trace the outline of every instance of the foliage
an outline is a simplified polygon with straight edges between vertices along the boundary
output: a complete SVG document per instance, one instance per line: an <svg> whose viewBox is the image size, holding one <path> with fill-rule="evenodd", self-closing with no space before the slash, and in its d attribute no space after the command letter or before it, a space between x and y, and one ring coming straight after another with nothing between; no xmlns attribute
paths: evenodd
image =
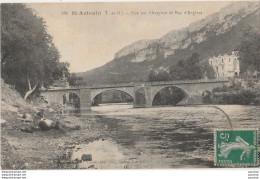
<svg viewBox="0 0 260 179"><path fill-rule="evenodd" d="M239 60L241 63L241 73L245 73L247 69L251 70L252 71L256 71L254 70L260 71L260 33L255 29L251 26L249 26L245 31L243 35L242 41L240 45L239 46Z"/></svg>
<svg viewBox="0 0 260 179"><path fill-rule="evenodd" d="M222 104L237 104L244 105L255 104L256 96L257 95L253 92L249 90L242 90L244 91L232 92L222 92L218 94L213 94L213 103Z"/></svg>
<svg viewBox="0 0 260 179"><path fill-rule="evenodd" d="M76 73L71 73L68 78L69 85L71 86L75 86L81 83L83 79L83 78L76 75Z"/></svg>
<svg viewBox="0 0 260 179"><path fill-rule="evenodd" d="M222 86L224 87L217 87L212 90L212 92L228 92L228 87L226 86Z"/></svg>
<svg viewBox="0 0 260 179"><path fill-rule="evenodd" d="M205 75L209 78L215 78L215 74L213 68L207 64L200 63L201 60L198 53L194 53L187 59L178 61L178 63L170 67L169 74L165 71L159 71L151 70L149 76L149 81L159 81L178 80L195 80L203 78Z"/></svg>
<svg viewBox="0 0 260 179"><path fill-rule="evenodd" d="M170 72L169 76L171 77L168 77L172 80L180 80L187 79L187 75L188 76L186 71L183 67L179 66L173 66L170 68Z"/></svg>
<svg viewBox="0 0 260 179"><path fill-rule="evenodd" d="M255 104L259 104L260 94L256 93L257 92L249 89L244 89L239 85L241 84L237 84L229 87L226 86L214 88L212 92L212 101L213 103L222 104L237 104L244 105Z"/></svg>
<svg viewBox="0 0 260 179"><path fill-rule="evenodd" d="M19 92L23 94L33 86L37 84L41 84L47 87L56 79L62 76L64 71L67 76L69 64L64 62L59 62L60 54L52 41L52 37L47 33L45 21L40 17L37 16L35 12L24 4L1 4L1 38L2 36L1 45L1 74L7 83L14 85Z"/></svg>
<svg viewBox="0 0 260 179"><path fill-rule="evenodd" d="M159 71L151 70L150 74L149 75L149 81L153 82L156 81L169 81L170 77L169 79L169 74L165 71Z"/></svg>
<svg viewBox="0 0 260 179"><path fill-rule="evenodd" d="M204 73L208 79L215 79L216 77L216 75L214 69L212 65L209 65L208 60L207 63L206 62L203 68L205 69L203 69Z"/></svg>

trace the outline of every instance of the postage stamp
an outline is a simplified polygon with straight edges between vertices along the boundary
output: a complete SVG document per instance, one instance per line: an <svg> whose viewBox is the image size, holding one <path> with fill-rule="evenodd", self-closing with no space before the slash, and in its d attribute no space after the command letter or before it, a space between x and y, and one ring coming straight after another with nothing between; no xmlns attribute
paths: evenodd
<svg viewBox="0 0 260 179"><path fill-rule="evenodd" d="M239 165L244 166L254 166L258 165L259 161L258 160L258 130L256 129L216 129L215 132L215 165L218 166L235 166Z"/></svg>

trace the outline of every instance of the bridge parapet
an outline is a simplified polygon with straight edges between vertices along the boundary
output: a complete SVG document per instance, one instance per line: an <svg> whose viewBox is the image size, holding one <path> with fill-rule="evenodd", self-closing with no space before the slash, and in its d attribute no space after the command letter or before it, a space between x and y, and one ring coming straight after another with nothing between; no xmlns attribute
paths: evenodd
<svg viewBox="0 0 260 179"><path fill-rule="evenodd" d="M172 81L168 81L152 82L148 83L153 86L160 85L165 85L172 84L170 85L180 84L191 84L206 83L210 83L223 82L227 82L230 80L227 78L220 78L216 79L207 79L191 80L184 80Z"/></svg>
<svg viewBox="0 0 260 179"><path fill-rule="evenodd" d="M125 92L133 98L134 103L134 107L148 107L152 106L153 99L158 92L164 88L172 86L181 89L185 94L188 99L182 102L188 103L197 104L202 102L202 94L205 90L212 91L212 89L221 86L226 85L230 82L228 78L221 78L219 79L209 79L191 80L173 81L151 82L126 83L103 84L101 85L89 85L73 86L65 88L56 88L44 90L41 90L41 94L47 98L49 102L54 103L59 103L61 100L64 94L69 93L73 93L79 96L81 105L81 107L86 108L90 108L92 101L95 97L97 95L105 91L111 90L115 90Z"/></svg>
<svg viewBox="0 0 260 179"><path fill-rule="evenodd" d="M91 89L102 88L111 88L126 87L143 86L151 85L152 86L161 85L165 85L172 84L170 85L181 84L189 84L206 83L210 83L223 82L227 82L230 80L227 78L219 78L217 79L208 79L190 80L167 81L149 82L139 82L123 83L105 84L100 84L86 85L72 86L64 89L76 89L87 88ZM53 90L55 90L54 88Z"/></svg>

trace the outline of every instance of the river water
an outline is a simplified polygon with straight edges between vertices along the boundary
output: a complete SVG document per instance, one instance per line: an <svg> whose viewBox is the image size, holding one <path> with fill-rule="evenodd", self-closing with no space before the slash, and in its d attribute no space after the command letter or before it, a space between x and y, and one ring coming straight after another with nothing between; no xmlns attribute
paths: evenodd
<svg viewBox="0 0 260 179"><path fill-rule="evenodd" d="M93 157L92 164L102 166L98 168L193 168L203 168L214 167L214 129L221 128L237 128L260 128L260 106L221 105L216 105L221 109L230 117L230 122L222 111L211 106L190 106L166 107L144 108L132 108L132 105L120 104L116 105L102 105L98 107L92 107L92 115L104 126L103 130L109 134L107 138L87 145L80 145L81 151L74 151L74 160L78 154L89 152L95 153L99 159L95 161L95 157ZM82 162L82 167L90 164ZM107 160L105 156L109 156Z"/></svg>

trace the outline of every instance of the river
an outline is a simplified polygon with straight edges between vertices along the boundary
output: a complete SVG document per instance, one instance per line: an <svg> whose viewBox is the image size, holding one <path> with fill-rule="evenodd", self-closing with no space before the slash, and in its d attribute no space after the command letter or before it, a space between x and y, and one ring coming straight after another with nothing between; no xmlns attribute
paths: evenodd
<svg viewBox="0 0 260 179"><path fill-rule="evenodd" d="M87 145L80 145L80 150L74 151L73 160L86 151L94 155L92 163L99 168L192 168L203 168L214 167L214 129L221 128L237 128L260 128L260 106L223 105L215 105L227 113L230 119L230 122L222 111L211 106L185 106L165 107L143 108L132 108L132 105L120 104L104 105L96 107L92 107L91 115L95 117L104 126L102 130L106 131L109 134L106 139L100 140ZM83 168L92 164L83 162L81 165ZM84 118L85 114L80 116Z"/></svg>

